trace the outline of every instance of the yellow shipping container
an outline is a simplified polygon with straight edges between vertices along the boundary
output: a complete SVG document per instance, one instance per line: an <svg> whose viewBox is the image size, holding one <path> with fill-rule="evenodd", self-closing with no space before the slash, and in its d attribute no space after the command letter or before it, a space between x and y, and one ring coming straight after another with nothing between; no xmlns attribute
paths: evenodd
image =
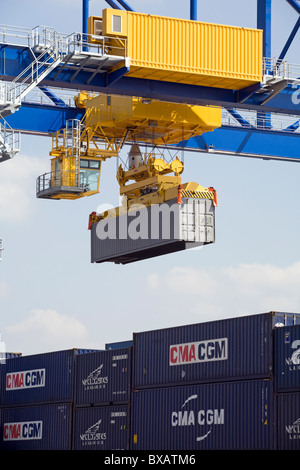
<svg viewBox="0 0 300 470"><path fill-rule="evenodd" d="M262 30L223 25L151 15L112 9L104 9L102 20L102 35L126 40L126 55L129 59L130 69L126 76L181 83L231 89L240 89L262 81L262 56L263 34ZM89 34L95 34L94 26L101 18L91 17L89 23Z"/></svg>

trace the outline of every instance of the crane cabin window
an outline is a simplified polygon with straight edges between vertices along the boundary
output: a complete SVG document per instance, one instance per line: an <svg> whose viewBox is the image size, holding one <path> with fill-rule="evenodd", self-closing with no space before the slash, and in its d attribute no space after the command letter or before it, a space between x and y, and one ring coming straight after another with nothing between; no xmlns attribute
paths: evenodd
<svg viewBox="0 0 300 470"><path fill-rule="evenodd" d="M100 173L101 161L97 160L81 159L80 162L80 175L81 183L90 191L97 191L99 184Z"/></svg>

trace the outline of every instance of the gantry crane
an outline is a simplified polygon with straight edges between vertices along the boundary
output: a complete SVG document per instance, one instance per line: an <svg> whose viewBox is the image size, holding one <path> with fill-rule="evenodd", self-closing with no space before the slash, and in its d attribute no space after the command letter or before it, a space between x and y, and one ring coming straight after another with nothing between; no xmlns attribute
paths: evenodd
<svg viewBox="0 0 300 470"><path fill-rule="evenodd" d="M127 262L189 247L188 243L211 244L214 240L214 208L217 202L214 188L201 186L197 183L181 183L184 164L177 156L167 159L165 149L171 152L184 148L224 154L229 153L273 159L299 161L299 107L297 101L300 74L296 67L288 67L284 57L299 26L298 21L278 59L270 59L270 16L271 0L257 0L257 29L222 26L197 22L196 0L191 0L191 21L137 13L124 1L105 0L111 8L105 9L100 17L89 17L87 0L83 0L83 33L59 34L52 28L37 27L30 31L20 28L3 27L0 31L4 67L0 89L0 111L2 119L0 137L0 161L11 158L19 149L20 131L52 135L51 170L37 179L37 197L55 199L75 199L99 192L101 165L109 157L118 157L124 144L130 145L128 161L119 163L117 177L123 201L120 207L102 214L92 213L89 220L92 240L93 261ZM112 249L98 236L96 227L114 222L134 213L137 206L143 207L149 215L149 209L175 200L180 229L165 248L141 244L139 254L136 246L128 245L126 255L118 256L115 245ZM50 87L76 90L74 104L68 104ZM32 90L39 88L48 99L47 104L37 104L27 98ZM20 47L27 67L15 62L14 70L10 70L10 55L14 56ZM100 245L111 251L110 258L99 255ZM286 0L299 14L300 8L296 0ZM192 228L181 224L190 221L189 213L194 216ZM185 205L185 198L191 199L191 212ZM43 118L38 120L33 117L42 109ZM279 128L273 118L275 112L280 119Z"/></svg>

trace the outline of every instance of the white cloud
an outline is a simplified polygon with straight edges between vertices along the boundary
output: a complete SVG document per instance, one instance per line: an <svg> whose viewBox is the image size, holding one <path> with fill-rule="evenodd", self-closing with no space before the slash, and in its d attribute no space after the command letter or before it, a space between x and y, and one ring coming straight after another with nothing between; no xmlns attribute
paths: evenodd
<svg viewBox="0 0 300 470"><path fill-rule="evenodd" d="M45 164L46 160L39 159L38 157L19 154L12 159L1 164L0 181L0 219L19 221L26 219L31 212L32 208L32 201L35 196L35 190L36 178L41 174L45 172Z"/></svg>
<svg viewBox="0 0 300 470"><path fill-rule="evenodd" d="M227 317L260 313L269 311L300 312L300 261L288 267L280 267L271 265L255 264L243 264L238 266L207 270L188 267L177 267L162 275L154 273L148 276L147 285L154 302L159 306L160 313L170 317L179 324L190 322L214 320Z"/></svg>
<svg viewBox="0 0 300 470"><path fill-rule="evenodd" d="M5 339L8 350L16 350L24 355L31 354L76 348L84 348L83 343L87 341L87 331L84 325L76 319L59 313L54 310L48 309L39 309L31 311L27 318L14 325L5 327Z"/></svg>
<svg viewBox="0 0 300 470"><path fill-rule="evenodd" d="M0 281L0 299L6 298L9 297L10 292L10 288L9 284L5 281Z"/></svg>

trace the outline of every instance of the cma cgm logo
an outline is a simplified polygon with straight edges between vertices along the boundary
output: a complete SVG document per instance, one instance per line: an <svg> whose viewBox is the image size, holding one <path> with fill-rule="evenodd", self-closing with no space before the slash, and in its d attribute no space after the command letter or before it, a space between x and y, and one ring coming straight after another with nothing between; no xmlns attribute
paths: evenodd
<svg viewBox="0 0 300 470"><path fill-rule="evenodd" d="M9 391L14 390L18 390L30 388L43 387L45 386L45 376L46 372L45 369L36 369L34 370L22 371L7 373L6 376L6 390Z"/></svg>
<svg viewBox="0 0 300 470"><path fill-rule="evenodd" d="M217 409L217 408L198 409L196 405L199 397L195 394L187 398L179 410L173 411L171 413L171 425L173 428L195 428L197 434L196 441L199 442L205 440L210 434L215 426L224 425L225 419L225 412L224 408Z"/></svg>
<svg viewBox="0 0 300 470"><path fill-rule="evenodd" d="M194 342L178 344L170 346L170 352L169 365L171 366L204 362L224 360L228 360L228 338L219 338L221 339L216 339Z"/></svg>
<svg viewBox="0 0 300 470"><path fill-rule="evenodd" d="M23 422L9 423L5 423L3 429L3 440L6 441L27 440L31 440L42 439L42 421L32 421L30 422Z"/></svg>

